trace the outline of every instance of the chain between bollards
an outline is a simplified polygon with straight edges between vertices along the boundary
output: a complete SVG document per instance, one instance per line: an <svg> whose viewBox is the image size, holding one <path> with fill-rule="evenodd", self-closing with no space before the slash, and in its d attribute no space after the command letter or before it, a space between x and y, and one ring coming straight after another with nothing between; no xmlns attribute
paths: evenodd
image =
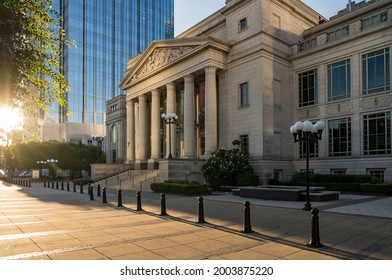
<svg viewBox="0 0 392 280"><path fill-rule="evenodd" d="M166 196L163 192L161 195L161 214L159 215L163 216L167 215L166 208L166 198L165 198Z"/></svg>
<svg viewBox="0 0 392 280"><path fill-rule="evenodd" d="M251 233L254 231L251 228L250 211L250 202L248 201L247 200L244 204L244 225L242 230L241 231L241 232L246 233Z"/></svg>
<svg viewBox="0 0 392 280"><path fill-rule="evenodd" d="M198 218L197 222L200 223L204 223L206 222L204 218L204 210L203 197L199 197L198 200Z"/></svg>
<svg viewBox="0 0 392 280"><path fill-rule="evenodd" d="M137 211L141 211L143 210L142 207L141 197L141 193L139 190L137 193Z"/></svg>
<svg viewBox="0 0 392 280"><path fill-rule="evenodd" d="M323 247L324 245L320 243L319 224L319 216L318 218L319 211L317 208L313 208L311 211L312 216L311 219L311 236L310 240L307 244L307 246L314 247Z"/></svg>
<svg viewBox="0 0 392 280"><path fill-rule="evenodd" d="M102 189L102 203L107 203L106 190L106 189L104 186Z"/></svg>

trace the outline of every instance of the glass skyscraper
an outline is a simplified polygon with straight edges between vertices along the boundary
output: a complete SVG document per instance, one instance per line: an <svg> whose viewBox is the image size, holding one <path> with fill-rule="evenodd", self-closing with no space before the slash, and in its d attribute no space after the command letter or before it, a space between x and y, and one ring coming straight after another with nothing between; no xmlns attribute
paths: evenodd
<svg viewBox="0 0 392 280"><path fill-rule="evenodd" d="M149 44L154 40L173 38L174 0L55 0L54 4L63 19L63 25L67 38L75 41L77 47L64 48L62 60L63 72L71 88L68 97L68 105L71 112L71 116L66 116L64 108L53 105L45 120L54 123L78 123L100 125L104 125L105 105L106 101L115 97L122 93L118 86L124 76L127 61L132 57L144 51Z"/></svg>

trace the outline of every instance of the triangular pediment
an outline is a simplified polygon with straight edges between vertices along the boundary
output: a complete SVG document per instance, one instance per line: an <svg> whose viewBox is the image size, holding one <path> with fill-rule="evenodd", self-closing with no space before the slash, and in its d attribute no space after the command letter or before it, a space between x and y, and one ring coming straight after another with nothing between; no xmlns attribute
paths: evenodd
<svg viewBox="0 0 392 280"><path fill-rule="evenodd" d="M162 71L172 65L177 63L191 55L207 47L212 47L220 49L223 51L228 52L230 47L225 43L213 38L207 37L200 38L196 37L197 38L183 38L167 40L153 41L151 45L146 50L144 53L133 58L128 61L126 76L119 86L124 89L133 83L144 79L155 74L159 71Z"/></svg>

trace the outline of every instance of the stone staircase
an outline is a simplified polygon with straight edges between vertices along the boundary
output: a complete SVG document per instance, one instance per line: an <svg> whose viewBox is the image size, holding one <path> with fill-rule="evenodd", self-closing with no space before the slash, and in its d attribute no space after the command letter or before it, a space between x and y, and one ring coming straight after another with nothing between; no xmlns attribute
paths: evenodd
<svg viewBox="0 0 392 280"><path fill-rule="evenodd" d="M150 187L151 183L157 181L159 174L159 170L128 170L103 179L95 181L95 184L100 184L101 187L105 187L115 189L119 189L120 187L124 190L139 190L150 191Z"/></svg>

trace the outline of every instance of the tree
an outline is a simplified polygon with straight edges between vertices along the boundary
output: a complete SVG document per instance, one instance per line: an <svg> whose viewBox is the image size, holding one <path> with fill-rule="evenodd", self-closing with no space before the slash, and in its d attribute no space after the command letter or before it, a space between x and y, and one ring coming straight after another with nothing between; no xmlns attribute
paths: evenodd
<svg viewBox="0 0 392 280"><path fill-rule="evenodd" d="M31 113L33 109L46 110L49 105L56 101L62 106L66 106L66 94L69 89L61 69L60 61L63 47L69 46L71 42L65 39L65 33L61 26L61 18L53 7L53 0L0 0L0 73L2 73L0 80L0 99L1 105L14 104L23 105L24 113Z"/></svg>

